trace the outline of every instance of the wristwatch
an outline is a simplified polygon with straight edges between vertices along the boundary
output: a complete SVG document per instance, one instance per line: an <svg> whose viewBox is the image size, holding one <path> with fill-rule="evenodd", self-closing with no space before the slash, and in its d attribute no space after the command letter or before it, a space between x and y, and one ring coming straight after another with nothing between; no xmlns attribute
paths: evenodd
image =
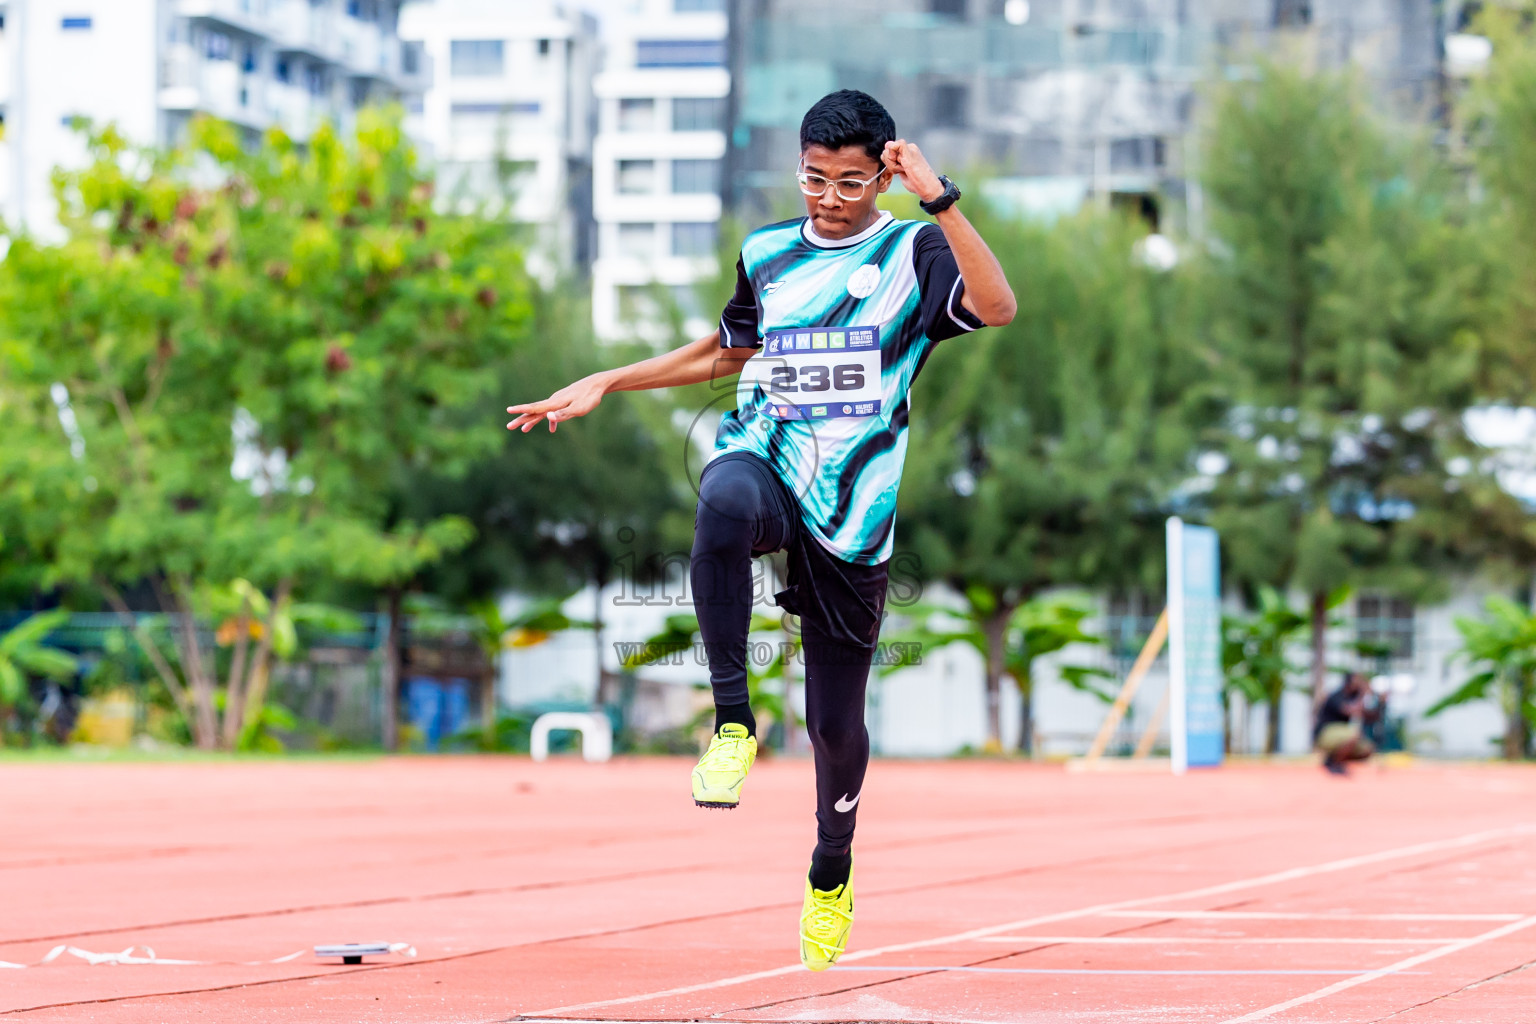
<svg viewBox="0 0 1536 1024"><path fill-rule="evenodd" d="M919 205L924 212L931 215L935 215L947 209L960 199L962 194L960 190L951 179L941 174L938 181L944 185L944 192L931 201L920 201Z"/></svg>

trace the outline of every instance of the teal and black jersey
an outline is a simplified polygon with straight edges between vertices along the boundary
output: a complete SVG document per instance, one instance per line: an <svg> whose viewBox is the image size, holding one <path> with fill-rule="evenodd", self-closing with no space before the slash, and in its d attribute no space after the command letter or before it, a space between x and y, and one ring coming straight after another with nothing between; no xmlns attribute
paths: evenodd
<svg viewBox="0 0 1536 1024"><path fill-rule="evenodd" d="M720 346L760 349L744 364L737 391L737 409L722 418L712 458L729 451L748 451L769 461L796 497L804 525L828 551L845 561L872 566L891 557L897 494L906 453L910 387L936 343L984 325L961 305L965 287L942 230L930 222L898 221L884 211L874 225L849 239L830 240L819 237L805 218L764 227L748 236L742 247L736 291L720 321Z"/></svg>

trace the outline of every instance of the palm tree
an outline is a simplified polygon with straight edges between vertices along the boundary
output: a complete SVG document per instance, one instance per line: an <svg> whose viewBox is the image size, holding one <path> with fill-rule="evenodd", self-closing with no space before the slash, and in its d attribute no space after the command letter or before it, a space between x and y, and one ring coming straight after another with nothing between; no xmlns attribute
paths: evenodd
<svg viewBox="0 0 1536 1024"><path fill-rule="evenodd" d="M0 712L6 713L0 720L0 728L8 716L27 696L27 681L30 676L40 676L60 680L74 676L79 663L73 656L46 644L47 635L69 618L68 611L56 610L32 615L0 636Z"/></svg>
<svg viewBox="0 0 1536 1024"><path fill-rule="evenodd" d="M1281 743L1280 713L1287 677L1302 670L1286 660L1286 647L1297 635L1307 631L1309 616L1291 608L1275 588L1266 586L1259 590L1259 608L1252 616L1223 617L1223 663L1226 681L1225 700L1233 690L1241 694L1249 706L1265 704L1268 709L1265 751L1271 754L1279 753Z"/></svg>
<svg viewBox="0 0 1536 1024"><path fill-rule="evenodd" d="M1522 759L1531 755L1531 726L1536 717L1532 680L1536 670L1536 615L1507 598L1492 595L1485 603L1487 618L1481 620L1458 616L1454 623L1462 638L1462 647L1456 656L1483 669L1425 711L1426 717L1432 717L1451 707L1492 697L1498 700L1506 720L1502 746L1503 757L1510 760Z"/></svg>
<svg viewBox="0 0 1536 1024"><path fill-rule="evenodd" d="M1053 594L1025 601L999 622L996 603L989 591L972 587L963 610L920 604L903 610L917 625L891 638L890 649L898 653L884 668L888 671L918 662L922 655L957 642L969 644L983 657L986 670L988 721L987 751L1001 753L1001 680L1011 676L1021 693L1020 751L1028 755L1033 753L1033 666L1036 659L1076 643L1098 645L1103 639L1083 630L1083 622L1095 613L1090 599L1079 594ZM1057 668L1064 682L1108 702L1114 699L1091 682L1112 675L1106 670L1095 666L1063 665ZM933 625L946 619L962 623L953 629Z"/></svg>

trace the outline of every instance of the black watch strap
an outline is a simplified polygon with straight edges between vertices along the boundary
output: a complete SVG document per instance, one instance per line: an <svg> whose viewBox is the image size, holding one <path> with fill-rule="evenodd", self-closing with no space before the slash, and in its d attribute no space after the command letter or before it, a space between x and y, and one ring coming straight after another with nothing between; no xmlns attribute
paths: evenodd
<svg viewBox="0 0 1536 1024"><path fill-rule="evenodd" d="M951 179L944 175L939 175L939 182L945 186L944 192L930 202L920 201L920 207L927 214L934 215L947 209L960 199L962 194L960 190Z"/></svg>

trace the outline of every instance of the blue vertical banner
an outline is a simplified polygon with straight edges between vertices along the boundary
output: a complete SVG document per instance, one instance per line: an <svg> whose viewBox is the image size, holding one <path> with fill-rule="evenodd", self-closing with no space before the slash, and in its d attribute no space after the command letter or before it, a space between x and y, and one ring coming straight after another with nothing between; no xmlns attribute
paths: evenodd
<svg viewBox="0 0 1536 1024"><path fill-rule="evenodd" d="M1223 678L1221 655L1221 602L1218 534L1212 528L1186 525L1176 516L1167 521L1171 757L1174 773L1183 773L1188 767L1215 766L1223 761L1224 715L1221 698Z"/></svg>

